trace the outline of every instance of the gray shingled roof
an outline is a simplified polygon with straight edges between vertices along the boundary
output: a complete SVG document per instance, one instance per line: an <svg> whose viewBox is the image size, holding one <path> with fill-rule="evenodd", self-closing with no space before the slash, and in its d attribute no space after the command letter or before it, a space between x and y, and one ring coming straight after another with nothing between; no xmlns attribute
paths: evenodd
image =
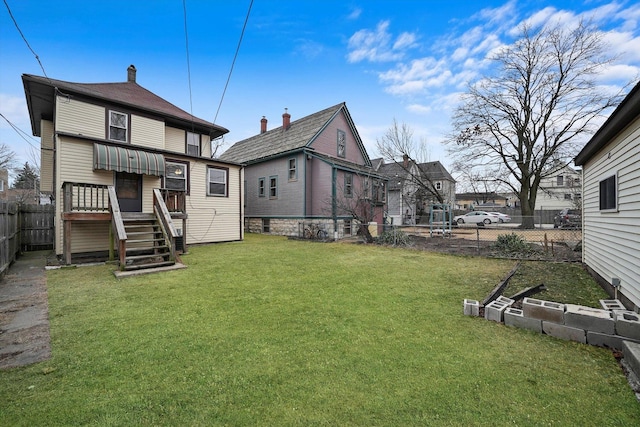
<svg viewBox="0 0 640 427"><path fill-rule="evenodd" d="M438 160L433 162L421 163L418 166L421 172L426 173L430 180L438 180L445 179L450 181L455 182L454 178L450 174Z"/></svg>
<svg viewBox="0 0 640 427"><path fill-rule="evenodd" d="M32 112L32 118L37 117L36 123L32 122L34 134L40 135L39 117L47 118L53 114L53 97L57 90L57 95L84 96L114 104L154 113L184 125L195 125L200 130L207 130L212 137L221 136L229 131L225 128L196 117L174 105L132 81L116 83L76 83L53 79L23 73L22 77L29 108Z"/></svg>
<svg viewBox="0 0 640 427"><path fill-rule="evenodd" d="M266 158L279 154L293 151L307 147L312 143L315 138L338 112L346 108L344 102L291 122L288 129L284 130L282 126L237 142L220 156L220 160L242 163L247 163Z"/></svg>
<svg viewBox="0 0 640 427"><path fill-rule="evenodd" d="M409 173L398 163L394 162L392 163L383 163L378 166L379 173L389 178L389 190L395 190L399 189L403 186L397 183L399 181L392 178L398 177L402 179L409 179ZM438 160L433 162L421 163L417 165L422 173L426 174L427 178L432 181L441 180L450 180L455 183L455 180ZM374 162L378 161L377 158Z"/></svg>

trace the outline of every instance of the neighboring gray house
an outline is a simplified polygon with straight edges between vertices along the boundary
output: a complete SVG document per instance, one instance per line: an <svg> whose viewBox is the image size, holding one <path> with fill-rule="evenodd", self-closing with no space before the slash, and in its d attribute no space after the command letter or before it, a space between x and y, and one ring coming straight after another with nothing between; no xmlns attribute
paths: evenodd
<svg viewBox="0 0 640 427"><path fill-rule="evenodd" d="M326 231L329 236L339 236L350 235L356 231L351 216L342 209L349 202L362 205L373 211L373 221L382 225L386 199L386 180L372 169L372 164L345 103L341 103L294 121L286 110L282 117L282 126L267 131L267 119L263 116L259 134L236 143L220 156L221 160L245 164L245 229L251 232L296 236L301 235L305 224L314 223Z"/></svg>
<svg viewBox="0 0 640 427"><path fill-rule="evenodd" d="M583 230L583 261L598 280L613 294L612 284L619 283L618 296L628 307L638 311L640 304L640 82L631 91L587 144L575 159L575 165L583 167Z"/></svg>
<svg viewBox="0 0 640 427"><path fill-rule="evenodd" d="M554 167L554 172L541 180L536 199L536 203L535 210L561 210L565 208L570 208L579 209L581 202L581 172L567 166Z"/></svg>

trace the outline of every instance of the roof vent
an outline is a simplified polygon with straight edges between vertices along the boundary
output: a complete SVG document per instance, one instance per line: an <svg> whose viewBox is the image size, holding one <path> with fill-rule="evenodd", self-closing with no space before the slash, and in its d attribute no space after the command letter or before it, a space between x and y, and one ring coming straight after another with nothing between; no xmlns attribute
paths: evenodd
<svg viewBox="0 0 640 427"><path fill-rule="evenodd" d="M127 82L136 82L136 73L137 71L134 65L130 65L127 69Z"/></svg>

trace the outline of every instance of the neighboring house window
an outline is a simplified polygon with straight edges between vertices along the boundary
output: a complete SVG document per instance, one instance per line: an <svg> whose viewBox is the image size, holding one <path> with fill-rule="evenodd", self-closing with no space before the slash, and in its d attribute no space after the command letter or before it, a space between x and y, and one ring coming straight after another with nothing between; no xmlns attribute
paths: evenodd
<svg viewBox="0 0 640 427"><path fill-rule="evenodd" d="M344 131L338 130L337 133L337 153L338 157L346 158L346 134Z"/></svg>
<svg viewBox="0 0 640 427"><path fill-rule="evenodd" d="M277 198L277 176L274 176L269 178L270 185L269 192L269 197L272 198Z"/></svg>
<svg viewBox="0 0 640 427"><path fill-rule="evenodd" d="M214 196L227 196L227 180L228 170L219 168L212 167L208 167L207 172L207 195Z"/></svg>
<svg viewBox="0 0 640 427"><path fill-rule="evenodd" d="M2 180L0 180L0 192L4 192L5 191L4 188L4 181Z"/></svg>
<svg viewBox="0 0 640 427"><path fill-rule="evenodd" d="M353 175L351 174L345 174L344 177L344 191L345 197L347 197L351 198L353 195Z"/></svg>
<svg viewBox="0 0 640 427"><path fill-rule="evenodd" d="M557 176L557 185L558 187L562 187L564 184L564 177L562 175L558 175L560 176Z"/></svg>
<svg viewBox="0 0 640 427"><path fill-rule="evenodd" d="M194 156L200 156L200 135L192 132L187 132L187 154Z"/></svg>
<svg viewBox="0 0 640 427"><path fill-rule="evenodd" d="M297 179L296 159L294 158L288 160L288 177L289 181L293 181Z"/></svg>
<svg viewBox="0 0 640 427"><path fill-rule="evenodd" d="M617 208L617 204L616 175L613 175L599 182L599 206L600 210L613 210Z"/></svg>
<svg viewBox="0 0 640 427"><path fill-rule="evenodd" d="M570 194L566 194L565 192L564 197L564 199L567 200L572 200L572 195Z"/></svg>
<svg viewBox="0 0 640 427"><path fill-rule="evenodd" d="M109 111L109 138L107 139L124 142L127 142L128 124L128 116L127 114L115 111Z"/></svg>
<svg viewBox="0 0 640 427"><path fill-rule="evenodd" d="M384 182L382 181L376 180L374 181L373 192L373 197L374 201L379 202L385 202L385 191Z"/></svg>
<svg viewBox="0 0 640 427"><path fill-rule="evenodd" d="M164 188L172 190L187 191L187 165L182 163L166 161L165 163L165 167Z"/></svg>
<svg viewBox="0 0 640 427"><path fill-rule="evenodd" d="M262 232L265 233L270 233L270 219L266 218L263 218L262 221Z"/></svg>
<svg viewBox="0 0 640 427"><path fill-rule="evenodd" d="M258 196L261 197L265 197L265 178L261 177L258 181Z"/></svg>
<svg viewBox="0 0 640 427"><path fill-rule="evenodd" d="M439 181L438 180L435 184L435 187L437 191L441 191L442 189L442 183Z"/></svg>
<svg viewBox="0 0 640 427"><path fill-rule="evenodd" d="M348 219L344 221L344 234L347 235L351 235L352 233L352 221L349 219Z"/></svg>
<svg viewBox="0 0 640 427"><path fill-rule="evenodd" d="M363 181L363 194L365 199L369 199L370 197L370 181L369 177L365 177Z"/></svg>

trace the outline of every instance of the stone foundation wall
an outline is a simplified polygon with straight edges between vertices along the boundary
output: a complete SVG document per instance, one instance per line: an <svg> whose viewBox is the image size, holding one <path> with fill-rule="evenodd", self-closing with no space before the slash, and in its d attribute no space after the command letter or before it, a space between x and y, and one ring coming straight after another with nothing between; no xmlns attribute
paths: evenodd
<svg viewBox="0 0 640 427"><path fill-rule="evenodd" d="M303 237L304 227L311 224L318 225L322 224L322 229L326 231L329 239L333 239L334 233L333 220L329 219L316 219L312 220L306 219L295 219L269 218L269 231L265 232L263 228L263 218L245 218L245 231L251 233L267 234L280 235L292 237ZM338 239L345 237L344 228L344 220L337 220ZM352 221L352 232L356 231Z"/></svg>

